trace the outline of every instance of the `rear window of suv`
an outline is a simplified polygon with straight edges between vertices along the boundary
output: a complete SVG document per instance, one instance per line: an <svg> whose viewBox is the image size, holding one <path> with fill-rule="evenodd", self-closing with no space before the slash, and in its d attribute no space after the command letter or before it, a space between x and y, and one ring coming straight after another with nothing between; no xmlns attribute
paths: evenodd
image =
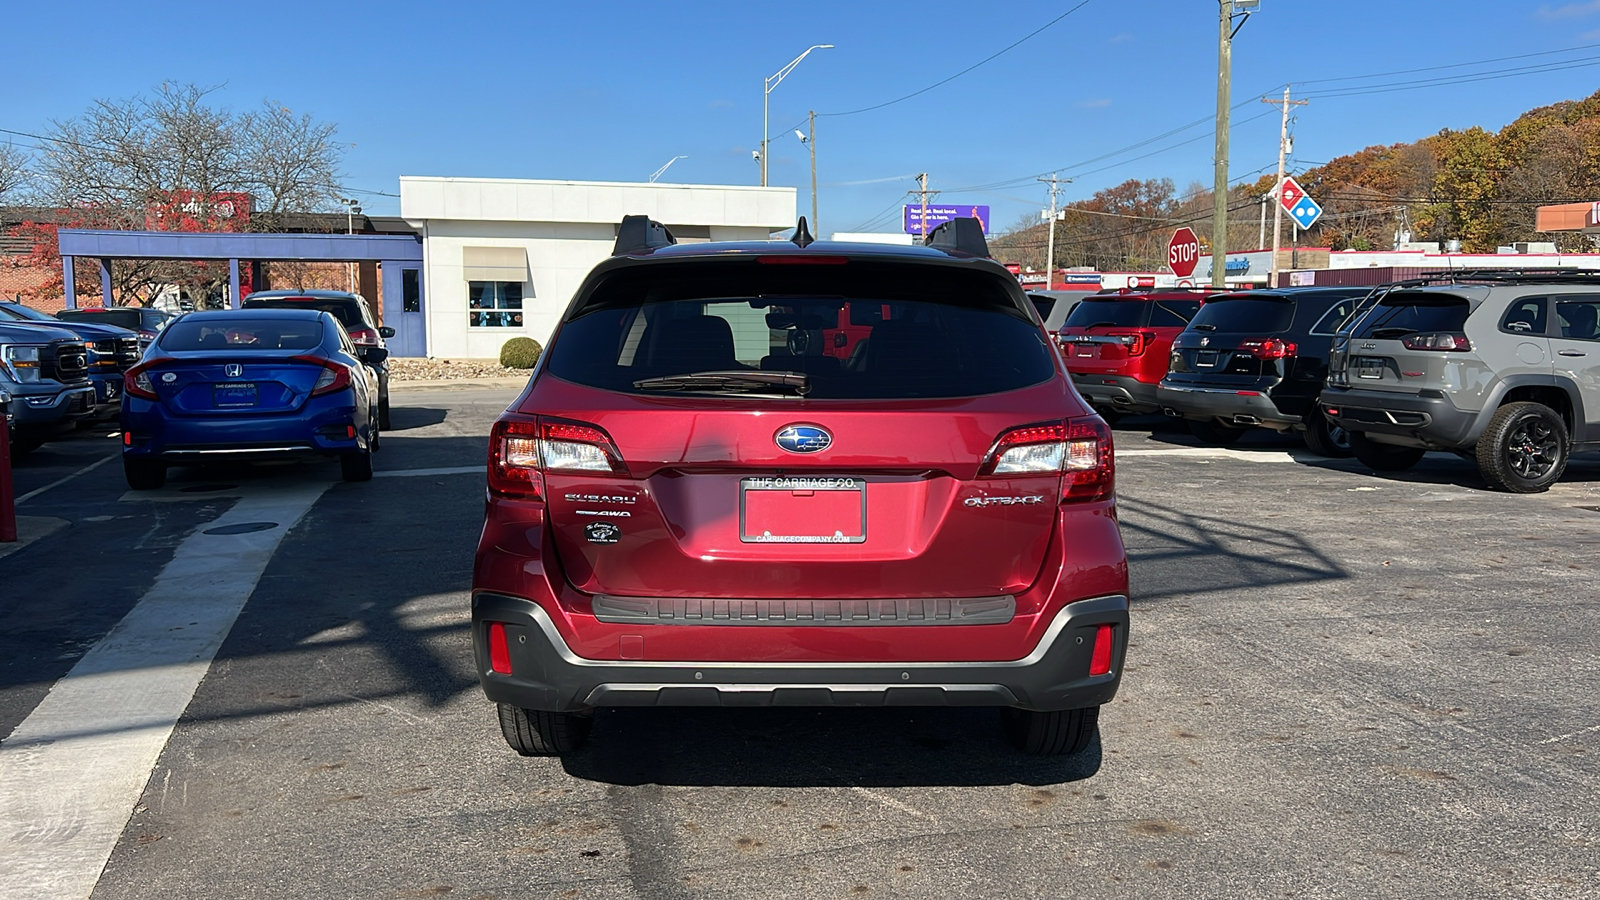
<svg viewBox="0 0 1600 900"><path fill-rule="evenodd" d="M1097 327L1185 327L1201 307L1199 299L1171 298L1147 298L1086 299L1076 307L1066 321L1064 327L1092 328Z"/></svg>
<svg viewBox="0 0 1600 900"><path fill-rule="evenodd" d="M258 308L287 309L305 309L325 311L330 313L346 328L365 324L357 302L353 300L346 300L311 298L246 298L242 305L245 309Z"/></svg>
<svg viewBox="0 0 1600 900"><path fill-rule="evenodd" d="M843 265L767 265L741 260L721 263L676 263L620 269L596 287L552 342L547 363L551 375L583 385L632 394L729 393L703 386L678 388L648 381L698 373L796 373L805 376L807 399L886 399L964 397L1004 392L1044 382L1056 374L1052 354L1036 324L1016 303L1001 278L943 267L851 261ZM747 386L733 390L756 394L789 393Z"/></svg>
<svg viewBox="0 0 1600 900"><path fill-rule="evenodd" d="M1463 329L1471 310L1467 299L1453 295L1430 292L1395 292L1386 297L1363 319L1358 338L1393 339L1417 332L1458 332Z"/></svg>
<svg viewBox="0 0 1600 900"><path fill-rule="evenodd" d="M1293 319L1295 304L1291 298L1279 296L1224 295L1208 299L1193 319L1189 327L1196 330L1224 333L1255 333L1266 334L1285 331L1289 328Z"/></svg>

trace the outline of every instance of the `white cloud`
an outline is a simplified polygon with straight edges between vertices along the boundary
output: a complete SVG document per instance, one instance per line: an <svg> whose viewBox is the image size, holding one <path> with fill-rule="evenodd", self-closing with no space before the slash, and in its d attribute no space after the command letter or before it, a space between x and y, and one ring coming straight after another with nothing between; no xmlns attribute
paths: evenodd
<svg viewBox="0 0 1600 900"><path fill-rule="evenodd" d="M1553 20L1581 18L1600 13L1600 0L1584 0L1584 2L1572 2L1556 7L1545 4L1541 5L1538 10L1538 16L1545 20Z"/></svg>

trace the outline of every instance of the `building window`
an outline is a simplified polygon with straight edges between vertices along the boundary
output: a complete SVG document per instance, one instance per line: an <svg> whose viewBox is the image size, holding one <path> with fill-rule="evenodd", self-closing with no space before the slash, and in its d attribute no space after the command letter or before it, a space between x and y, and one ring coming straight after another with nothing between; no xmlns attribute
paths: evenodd
<svg viewBox="0 0 1600 900"><path fill-rule="evenodd" d="M523 284L512 282L496 282L470 281L468 285L469 313L469 325L475 327L522 327L524 323L522 310Z"/></svg>
<svg viewBox="0 0 1600 900"><path fill-rule="evenodd" d="M402 269L402 312L413 313L421 311L421 298L419 276L419 269Z"/></svg>

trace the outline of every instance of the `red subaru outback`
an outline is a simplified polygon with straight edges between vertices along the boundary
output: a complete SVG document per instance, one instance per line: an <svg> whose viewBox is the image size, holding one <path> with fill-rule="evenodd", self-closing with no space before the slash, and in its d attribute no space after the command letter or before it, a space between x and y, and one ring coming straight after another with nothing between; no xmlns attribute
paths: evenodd
<svg viewBox="0 0 1600 900"><path fill-rule="evenodd" d="M1075 307L1056 337L1075 386L1103 416L1112 421L1119 415L1149 414L1162 410L1156 395L1159 383L1167 373L1173 340L1185 329L1211 291L1196 290L1118 291L1089 296Z"/></svg>
<svg viewBox="0 0 1600 900"><path fill-rule="evenodd" d="M1096 734L1098 708L1116 694L1128 636L1128 569L1116 517L1111 432L1078 396L1016 279L990 258L976 219L936 229L923 248L811 242L802 218L796 241L675 245L666 229L642 217L627 218L611 258L597 266L578 290L527 387L491 430L486 522L477 552L472 599L476 663L509 745L525 755L563 753L582 744L597 706L971 705L1000 707L1011 739L1027 753L1068 754L1084 750ZM827 354L822 341L791 341L795 329L837 320L841 309L866 332L848 360Z"/></svg>

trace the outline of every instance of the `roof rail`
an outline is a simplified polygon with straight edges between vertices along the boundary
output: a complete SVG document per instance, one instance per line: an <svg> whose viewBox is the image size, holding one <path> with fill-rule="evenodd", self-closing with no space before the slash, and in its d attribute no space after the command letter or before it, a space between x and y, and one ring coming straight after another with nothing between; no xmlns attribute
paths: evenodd
<svg viewBox="0 0 1600 900"><path fill-rule="evenodd" d="M644 215L629 215L624 217L618 229L612 255L617 256L652 251L661 247L676 244L676 240L666 227Z"/></svg>
<svg viewBox="0 0 1600 900"><path fill-rule="evenodd" d="M800 215L798 222L791 240L797 247L803 248L814 242L815 239L809 230L806 218Z"/></svg>
<svg viewBox="0 0 1600 900"><path fill-rule="evenodd" d="M961 254L972 257L991 257L984 233L983 225L979 219L970 217L958 217L946 221L927 234L923 242L925 246L951 253Z"/></svg>
<svg viewBox="0 0 1600 900"><path fill-rule="evenodd" d="M1469 282L1528 283L1592 282L1600 283L1600 269L1560 268L1487 269L1442 271L1393 282L1396 287L1410 287Z"/></svg>

